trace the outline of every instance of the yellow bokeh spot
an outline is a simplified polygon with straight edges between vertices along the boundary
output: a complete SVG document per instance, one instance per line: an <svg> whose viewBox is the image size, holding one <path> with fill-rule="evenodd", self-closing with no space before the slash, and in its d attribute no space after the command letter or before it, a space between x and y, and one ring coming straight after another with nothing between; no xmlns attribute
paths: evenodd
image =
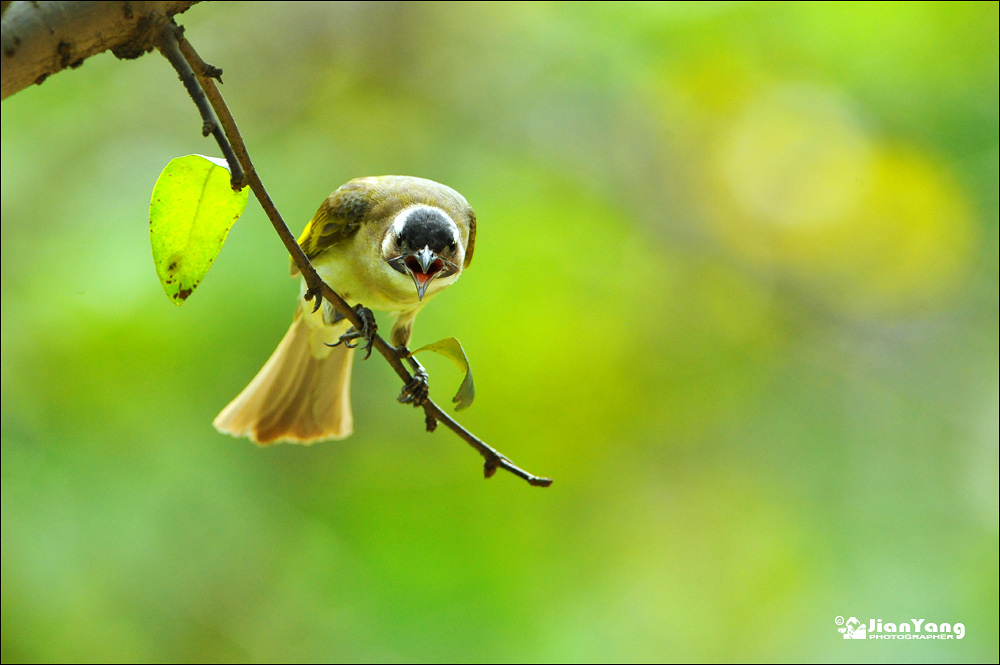
<svg viewBox="0 0 1000 665"><path fill-rule="evenodd" d="M806 87L787 87L751 104L723 135L717 155L720 175L743 212L757 223L782 226L819 225L834 223L853 213L863 193L863 184L868 175L871 150L868 139L845 100L827 91Z"/></svg>
<svg viewBox="0 0 1000 665"><path fill-rule="evenodd" d="M769 268L834 306L864 314L889 313L934 304L953 290L968 260L974 224L966 201L943 167L915 149L890 145L871 137L842 96L788 86L759 98L718 131L710 173L712 201L705 202L716 230L722 240L747 259Z"/></svg>

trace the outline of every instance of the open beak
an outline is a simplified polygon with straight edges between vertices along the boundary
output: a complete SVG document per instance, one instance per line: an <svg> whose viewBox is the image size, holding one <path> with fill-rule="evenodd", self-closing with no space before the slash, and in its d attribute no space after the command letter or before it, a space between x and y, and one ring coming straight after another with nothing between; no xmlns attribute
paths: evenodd
<svg viewBox="0 0 1000 665"><path fill-rule="evenodd" d="M431 282L446 266L445 262L427 246L413 254L406 256L403 261L407 271L412 278L417 291L418 299L421 300Z"/></svg>

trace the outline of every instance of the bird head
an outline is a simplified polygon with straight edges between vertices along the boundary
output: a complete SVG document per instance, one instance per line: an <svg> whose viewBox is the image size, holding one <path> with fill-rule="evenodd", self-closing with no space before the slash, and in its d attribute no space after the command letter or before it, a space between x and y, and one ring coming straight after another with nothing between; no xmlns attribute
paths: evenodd
<svg viewBox="0 0 1000 665"><path fill-rule="evenodd" d="M386 233L383 243L383 257L392 269L412 279L419 301L423 298L431 284L459 274L464 260L465 251L458 227L452 218L441 209L430 205L421 204L405 208L395 218Z"/></svg>

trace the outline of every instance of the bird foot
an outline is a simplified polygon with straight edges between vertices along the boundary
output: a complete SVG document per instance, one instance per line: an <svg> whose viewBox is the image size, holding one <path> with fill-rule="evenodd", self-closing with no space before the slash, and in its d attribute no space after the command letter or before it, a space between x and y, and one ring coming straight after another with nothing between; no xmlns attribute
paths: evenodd
<svg viewBox="0 0 1000 665"><path fill-rule="evenodd" d="M365 359L369 358L372 352L373 343L376 336L378 327L374 316L371 310L359 304L354 309L355 311L362 320L362 327L360 331L353 326L340 336L339 340L335 343L326 345L333 347L337 346L343 343L345 347L353 349L359 346L361 342L351 343L355 340L365 340L364 348L366 352Z"/></svg>
<svg viewBox="0 0 1000 665"><path fill-rule="evenodd" d="M314 313L320 309L324 301L322 293L322 281L320 283L314 286L309 286L303 295L304 301L313 301L313 308L312 312Z"/></svg>
<svg viewBox="0 0 1000 665"><path fill-rule="evenodd" d="M421 407L427 400L429 396L429 378L427 372L421 368L414 370L414 375L410 381L401 391L397 399L400 403L407 404L412 404L416 407Z"/></svg>

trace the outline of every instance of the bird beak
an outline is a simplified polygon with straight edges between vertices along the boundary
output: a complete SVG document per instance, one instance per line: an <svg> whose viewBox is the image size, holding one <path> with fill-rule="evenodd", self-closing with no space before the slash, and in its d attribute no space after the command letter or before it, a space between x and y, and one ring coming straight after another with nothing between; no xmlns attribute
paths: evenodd
<svg viewBox="0 0 1000 665"><path fill-rule="evenodd" d="M420 264L423 273L429 274L431 267L438 257L437 254L430 250L429 246L425 246L424 248L418 251L415 255Z"/></svg>
<svg viewBox="0 0 1000 665"><path fill-rule="evenodd" d="M412 279L417 290L418 300L422 299L431 282L445 267L445 262L439 258L437 254L431 250L428 245L414 253L404 258L404 264Z"/></svg>

